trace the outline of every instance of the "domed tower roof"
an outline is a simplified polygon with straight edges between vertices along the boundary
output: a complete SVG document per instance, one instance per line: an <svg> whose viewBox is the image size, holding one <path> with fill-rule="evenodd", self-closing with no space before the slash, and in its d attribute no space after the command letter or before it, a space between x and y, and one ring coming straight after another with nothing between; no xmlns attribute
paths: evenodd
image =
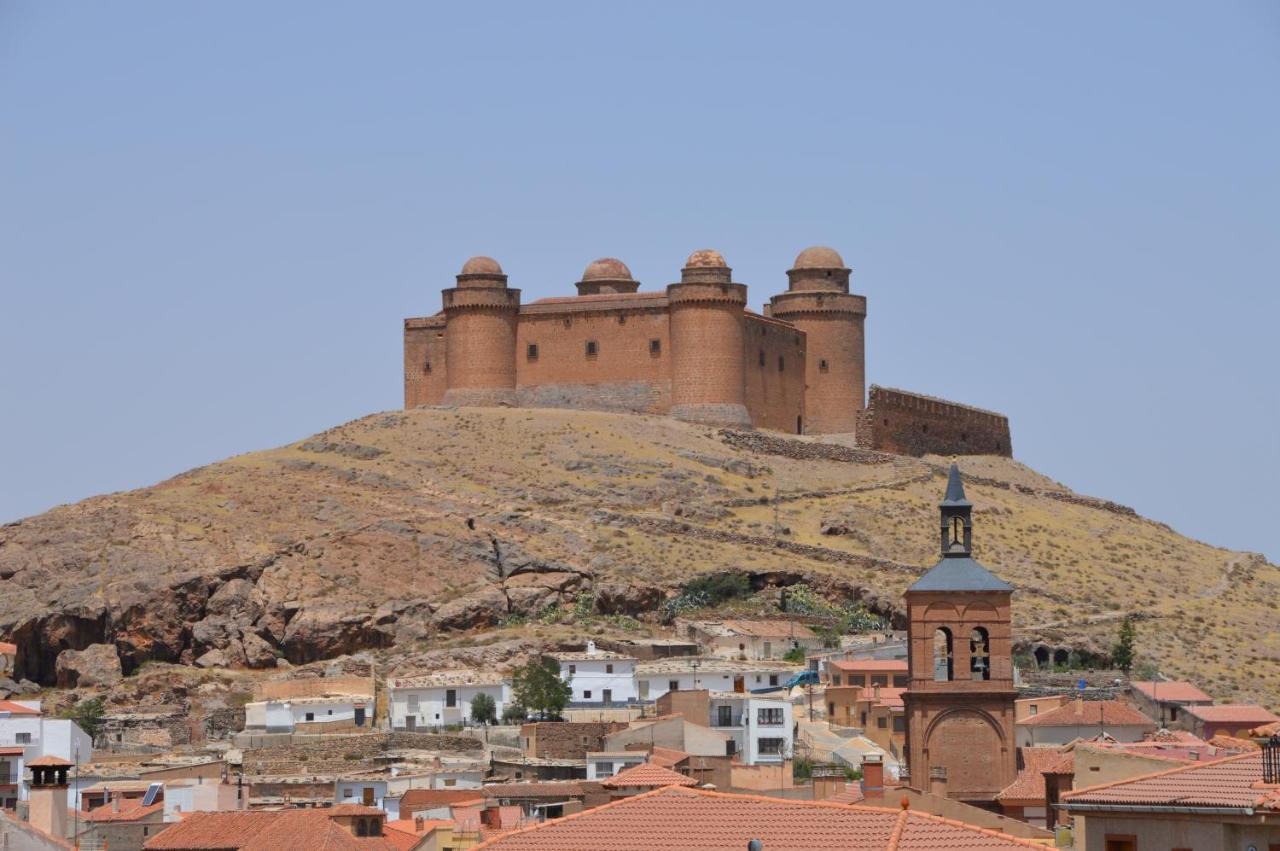
<svg viewBox="0 0 1280 851"><path fill-rule="evenodd" d="M722 255L717 251L710 249L701 249L693 252L688 258L682 272L681 282L686 283L731 283L731 271Z"/></svg>
<svg viewBox="0 0 1280 851"><path fill-rule="evenodd" d="M461 274L482 274L499 275L504 273L499 263L491 257L483 256L474 256L467 260L462 267Z"/></svg>
<svg viewBox="0 0 1280 851"><path fill-rule="evenodd" d="M483 256L474 256L465 262L457 278L458 286L466 288L473 287L506 287L507 277L499 263L491 257Z"/></svg>
<svg viewBox="0 0 1280 851"><path fill-rule="evenodd" d="M630 293L638 291L639 283L633 278L628 266L616 258L600 258L590 263L584 271L582 278L577 284L578 295L586 295L608 293Z"/></svg>
<svg viewBox="0 0 1280 851"><path fill-rule="evenodd" d="M728 268L725 259L718 251L710 249L701 249L693 252L688 258L686 262L686 268Z"/></svg>
<svg viewBox="0 0 1280 851"><path fill-rule="evenodd" d="M821 246L813 246L803 250L796 258L792 269L788 270L789 291L816 290L840 292L848 292L850 269L846 267L840 254L832 248Z"/></svg>
<svg viewBox="0 0 1280 851"><path fill-rule="evenodd" d="M845 269L843 259L837 251L831 248L823 246L813 246L803 250L797 257L793 265L794 269Z"/></svg>

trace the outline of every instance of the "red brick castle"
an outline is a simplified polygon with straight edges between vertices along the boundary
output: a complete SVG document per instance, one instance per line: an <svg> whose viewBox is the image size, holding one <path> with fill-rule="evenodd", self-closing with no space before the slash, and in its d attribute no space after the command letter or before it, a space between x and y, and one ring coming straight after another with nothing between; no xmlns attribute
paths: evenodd
<svg viewBox="0 0 1280 851"><path fill-rule="evenodd" d="M642 292L625 264L611 257L590 263L577 285L577 296L544 298L525 305L496 260L479 256L466 261L454 287L443 291L443 310L433 316L404 320L405 404L558 407L663 414L709 424L807 434L856 433L861 446L908 454L1011 454L1008 423L1004 415L874 385L866 396L864 326L867 298L850 292L850 270L831 248L811 247L801 252L788 272L788 291L774 296L762 315L747 309L747 286L735 282L723 256L712 250L695 251L686 262L679 281L658 292Z"/></svg>

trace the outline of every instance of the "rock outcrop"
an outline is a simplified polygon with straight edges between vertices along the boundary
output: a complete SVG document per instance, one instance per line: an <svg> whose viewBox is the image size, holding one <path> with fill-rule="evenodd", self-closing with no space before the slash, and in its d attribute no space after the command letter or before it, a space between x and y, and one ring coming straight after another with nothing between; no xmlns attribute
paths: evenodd
<svg viewBox="0 0 1280 851"><path fill-rule="evenodd" d="M803 582L824 594L856 600L893 618L906 585L936 558L936 509L947 459L897 457L822 439L712 429L667 418L557 410L497 409L422 409L369 416L280 449L237 456L138 491L96 497L0 527L0 638L21 646L13 682L68 683L134 673L147 660L216 669L299 665L365 650L425 646L442 634L518 622L548 610L588 606L598 615L649 618L693 576L712 570L739 570L763 587ZM1260 558L1209 547L1106 501L1078 495L1007 458L966 456L961 462L977 522L977 558L1018 587L1014 612L1019 641L1108 647L1121 614L1140 611L1139 652L1171 675L1191 677L1225 698L1278 702L1280 681L1247 675L1225 657L1206 651L1248 628L1258 658L1280 657L1280 570Z"/></svg>

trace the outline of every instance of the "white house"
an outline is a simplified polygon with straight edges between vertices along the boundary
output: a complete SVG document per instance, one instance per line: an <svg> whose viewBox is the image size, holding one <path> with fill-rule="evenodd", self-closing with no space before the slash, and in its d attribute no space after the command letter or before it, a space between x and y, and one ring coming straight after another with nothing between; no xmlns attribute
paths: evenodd
<svg viewBox="0 0 1280 851"><path fill-rule="evenodd" d="M465 670L435 672L428 675L393 679L388 682L389 708L392 728L396 730L409 730L472 723L471 702L479 694L486 694L493 699L499 719L511 699L510 685L497 675Z"/></svg>
<svg viewBox="0 0 1280 851"><path fill-rule="evenodd" d="M340 727L367 727L371 722L373 695L332 695L328 696L268 700L251 702L245 705L246 730L259 730L267 732L295 732L301 725L318 724L333 724Z"/></svg>
<svg viewBox="0 0 1280 851"><path fill-rule="evenodd" d="M648 754L644 752L631 751L586 752L586 780L603 780L612 777L623 770L647 762Z"/></svg>
<svg viewBox="0 0 1280 851"><path fill-rule="evenodd" d="M25 767L31 760L45 756L51 756L72 762L86 763L92 761L93 751L91 738L71 720L45 718L40 701L32 700L13 701L0 700L0 805L6 805L8 801L28 800L28 790L24 777Z"/></svg>
<svg viewBox="0 0 1280 851"><path fill-rule="evenodd" d="M711 692L709 696L710 704L710 728L732 736L736 755L745 764L779 763L793 756L793 716L791 703L784 698L729 692Z"/></svg>
<svg viewBox="0 0 1280 851"><path fill-rule="evenodd" d="M547 654L559 662L562 679L568 682L572 689L571 704L604 706L633 703L638 698L635 675L636 659L622 654L599 650L593 641L588 641L586 652L558 652Z"/></svg>
<svg viewBox="0 0 1280 851"><path fill-rule="evenodd" d="M388 796L388 781L384 778L340 777L335 783L335 795L334 800L336 804L355 804L383 809L388 812L388 820L398 819L399 796Z"/></svg>
<svg viewBox="0 0 1280 851"><path fill-rule="evenodd" d="M706 690L743 692L782 686L795 674L803 670L803 666L789 663L766 660L744 661L712 657L674 657L647 662L640 662L635 666L638 698L643 701L653 701L670 691Z"/></svg>

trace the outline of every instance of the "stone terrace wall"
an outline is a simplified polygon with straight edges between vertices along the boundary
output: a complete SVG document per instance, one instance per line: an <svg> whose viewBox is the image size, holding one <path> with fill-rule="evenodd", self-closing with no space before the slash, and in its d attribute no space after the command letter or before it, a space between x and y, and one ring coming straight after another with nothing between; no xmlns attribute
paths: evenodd
<svg viewBox="0 0 1280 851"><path fill-rule="evenodd" d="M1007 416L928 396L872 385L868 395L868 405L860 417L857 434L857 444L864 448L918 457L927 454L950 455L993 455L1012 457L1010 431Z"/></svg>

